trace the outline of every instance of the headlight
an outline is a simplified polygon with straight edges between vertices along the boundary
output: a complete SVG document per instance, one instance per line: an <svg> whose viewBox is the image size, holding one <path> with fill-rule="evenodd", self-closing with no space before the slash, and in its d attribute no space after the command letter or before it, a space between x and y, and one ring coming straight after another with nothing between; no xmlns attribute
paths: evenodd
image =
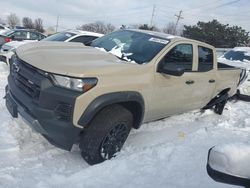
<svg viewBox="0 0 250 188"><path fill-rule="evenodd" d="M52 74L51 77L54 84L54 85L66 88L73 90L84 92L85 92L89 90L94 87L97 83L97 78L82 78L84 79L78 78L73 78L71 77L63 76Z"/></svg>
<svg viewBox="0 0 250 188"><path fill-rule="evenodd" d="M13 64L15 63L18 63L18 58L16 54L14 53L11 57L9 61L11 66Z"/></svg>

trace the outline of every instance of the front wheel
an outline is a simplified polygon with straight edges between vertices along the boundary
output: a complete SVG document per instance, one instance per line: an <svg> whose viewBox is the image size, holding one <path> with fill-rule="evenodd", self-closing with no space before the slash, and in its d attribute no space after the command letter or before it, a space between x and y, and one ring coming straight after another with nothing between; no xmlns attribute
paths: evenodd
<svg viewBox="0 0 250 188"><path fill-rule="evenodd" d="M116 153L120 151L128 136L132 126L133 122L133 117L132 113L122 106L120 105L113 105L103 109L103 110L99 112L89 125L84 132L81 137L80 144L80 148L82 152L81 154L84 159L91 165L99 163L114 157Z"/></svg>

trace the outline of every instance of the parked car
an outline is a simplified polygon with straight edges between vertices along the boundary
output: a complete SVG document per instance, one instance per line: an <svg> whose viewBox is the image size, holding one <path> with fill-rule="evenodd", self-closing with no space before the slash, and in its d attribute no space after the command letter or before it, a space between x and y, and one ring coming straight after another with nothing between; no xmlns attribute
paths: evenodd
<svg viewBox="0 0 250 188"><path fill-rule="evenodd" d="M89 164L95 164L111 158L122 148L132 128L138 129L142 123L157 120L162 118L200 108L213 108L216 113L221 114L228 98L236 93L237 87L242 79L241 77L243 70L222 64L218 64L214 47L201 42L156 32L139 30L120 30L97 39L87 46L82 45L78 43L40 42L26 44L17 48L16 55L12 57L11 72L8 78L8 85L6 89L6 105L11 115L15 118L19 116L23 117L33 129L42 134L51 143L66 150L71 150L74 143L79 142L82 156Z"/></svg>
<svg viewBox="0 0 250 188"><path fill-rule="evenodd" d="M208 175L213 179L218 182L235 185L242 186L249 188L250 186L250 170L249 166L250 162L250 145L245 143L239 143L235 144L231 144L216 146L212 148L209 150L207 168Z"/></svg>
<svg viewBox="0 0 250 188"><path fill-rule="evenodd" d="M46 37L46 36L38 32L32 30L22 29L16 29L14 30L9 30L5 32L3 32L0 36L0 47L1 49L2 45L8 42L15 41L33 40L41 40Z"/></svg>
<svg viewBox="0 0 250 188"><path fill-rule="evenodd" d="M224 55L227 51L231 50L231 48L216 48L217 57L219 58L220 57Z"/></svg>
<svg viewBox="0 0 250 188"><path fill-rule="evenodd" d="M66 31L60 32L50 36L42 40L43 41L53 41L70 42L77 42L85 44L85 45L98 38L103 36L103 34L92 32L77 30L68 30Z"/></svg>
<svg viewBox="0 0 250 188"><path fill-rule="evenodd" d="M7 27L2 25L0 25L0 35L5 32L9 30L11 30Z"/></svg>
<svg viewBox="0 0 250 188"><path fill-rule="evenodd" d="M236 47L227 52L222 56L219 59L218 57L218 62L237 67L246 69L247 71L248 77L247 77L245 82L241 85L240 90L241 93L250 95L250 78L249 74L250 68L250 47Z"/></svg>
<svg viewBox="0 0 250 188"><path fill-rule="evenodd" d="M103 36L103 34L96 33L92 32L76 30L70 30L58 33L57 33L46 38L40 41L49 41L68 42L77 42L85 44L87 44L99 37ZM3 45L0 52L0 61L2 61L9 65L9 61L12 55L14 54L13 51L15 51L17 47L18 47L24 44L32 42L36 42L31 40L27 40L25 41L15 41L9 42Z"/></svg>

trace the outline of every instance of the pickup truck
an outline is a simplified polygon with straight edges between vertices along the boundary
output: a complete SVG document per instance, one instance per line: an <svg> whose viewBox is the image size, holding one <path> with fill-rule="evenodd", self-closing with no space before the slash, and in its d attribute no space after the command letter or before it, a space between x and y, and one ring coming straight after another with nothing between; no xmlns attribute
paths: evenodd
<svg viewBox="0 0 250 188"><path fill-rule="evenodd" d="M6 106L12 116L16 118L20 115L34 130L40 133L51 143L63 149L70 151L74 143L78 143L81 150L82 157L90 164L96 164L113 157L120 151L128 136L131 129L138 129L142 123L153 121L192 110L212 108L216 113L221 114L228 98L236 93L237 87L243 79L245 71L237 68L222 64L217 64L215 48L207 44L192 40L156 32L139 30L119 30L93 41L87 46L75 43L42 42L26 44L18 48L11 60L10 71L6 88Z"/></svg>

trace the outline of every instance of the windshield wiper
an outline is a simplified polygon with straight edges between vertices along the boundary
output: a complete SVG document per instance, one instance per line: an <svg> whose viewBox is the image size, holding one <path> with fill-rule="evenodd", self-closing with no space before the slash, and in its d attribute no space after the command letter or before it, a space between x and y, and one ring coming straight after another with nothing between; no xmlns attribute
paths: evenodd
<svg viewBox="0 0 250 188"><path fill-rule="evenodd" d="M123 53L121 57L115 54L111 53L113 55L117 57L118 59L129 62L129 60L124 57L126 57Z"/></svg>

